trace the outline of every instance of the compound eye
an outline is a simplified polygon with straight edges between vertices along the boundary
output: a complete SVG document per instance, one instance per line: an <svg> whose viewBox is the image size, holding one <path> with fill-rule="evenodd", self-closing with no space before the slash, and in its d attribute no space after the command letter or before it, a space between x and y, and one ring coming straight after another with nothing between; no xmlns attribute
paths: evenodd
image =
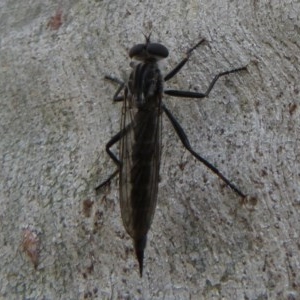
<svg viewBox="0 0 300 300"><path fill-rule="evenodd" d="M146 48L146 45L144 44L138 44L134 46L130 49L129 54L129 56L130 58L143 56L144 52Z"/></svg>
<svg viewBox="0 0 300 300"><path fill-rule="evenodd" d="M147 51L150 56L154 56L155 57L158 59L162 59L168 57L169 53L168 49L164 46L162 44L156 43L150 43L147 47Z"/></svg>

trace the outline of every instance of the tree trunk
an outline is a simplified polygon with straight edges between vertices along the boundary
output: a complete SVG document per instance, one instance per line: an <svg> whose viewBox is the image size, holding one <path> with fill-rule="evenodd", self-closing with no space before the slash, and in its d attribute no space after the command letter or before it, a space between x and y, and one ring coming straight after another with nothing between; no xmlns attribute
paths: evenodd
<svg viewBox="0 0 300 300"><path fill-rule="evenodd" d="M0 13L1 26L0 119L1 128L0 217L1 230L0 299L298 299L300 291L299 211L300 199L299 168L300 159L299 50L300 7L298 1L210 1L68 1L25 2L3 1ZM164 75L184 57L187 50L204 37L208 42L195 49L188 63L166 86L170 88L204 92L216 73L248 65L246 70L220 78L208 97L200 100L166 96L163 101L184 129L193 148L216 167L244 193L254 198L244 201L207 168L193 158L181 143L168 119L163 114L162 153L158 202L145 253L144 276L140 278L132 241L123 228L119 207L118 180L114 179L109 186L96 193L94 188L114 171L116 167L105 152L105 144L120 129L121 103L111 103L117 87L103 78L107 73L126 80L130 71L128 51L133 45L144 42L144 35L151 33L151 41L163 43L169 50L169 57L160 63ZM118 154L118 146L112 150Z"/></svg>

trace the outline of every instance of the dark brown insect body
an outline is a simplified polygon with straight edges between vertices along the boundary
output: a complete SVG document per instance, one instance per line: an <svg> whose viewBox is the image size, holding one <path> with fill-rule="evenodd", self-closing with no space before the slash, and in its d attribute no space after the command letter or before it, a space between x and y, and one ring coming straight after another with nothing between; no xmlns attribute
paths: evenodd
<svg viewBox="0 0 300 300"><path fill-rule="evenodd" d="M155 62L146 62L136 66L130 77L128 88L125 88L126 99L123 108L123 128L129 126L128 132L121 140L121 152L122 162L120 174L120 200L122 219L127 232L134 240L136 254L138 258L140 266L140 273L142 269L143 254L146 242L146 236L152 222L157 200L158 182L161 145L160 141L161 131L161 113L162 87L162 78L159 70Z"/></svg>
<svg viewBox="0 0 300 300"><path fill-rule="evenodd" d="M195 158L203 163L244 199L244 194L212 165L193 150L190 145L188 139L183 130L175 118L162 102L162 93L177 97L202 98L207 96L220 76L246 69L244 68L235 69L218 74L213 80L205 93L199 93L187 91L163 90L163 83L178 73L188 60L193 50L205 41L203 39L195 46L188 51L186 56L173 70L163 77L158 67L157 61L168 56L168 49L160 44L150 42L150 37L146 37L146 43L135 45L129 52L130 57L140 61L131 64L132 70L127 84L112 77L105 77L121 85L114 96L114 101L123 101L121 131L112 138L106 146L106 151L118 166L118 170L113 173L107 180L98 186L97 190L103 186L119 173L120 177L119 184L121 214L124 226L128 234L132 237L137 258L139 263L140 274L142 277L144 250L146 245L147 235L150 228L156 207L158 187L161 150L161 114L165 112L184 146ZM116 142L120 142L120 160L110 149ZM119 93L124 89L124 95L119 97Z"/></svg>

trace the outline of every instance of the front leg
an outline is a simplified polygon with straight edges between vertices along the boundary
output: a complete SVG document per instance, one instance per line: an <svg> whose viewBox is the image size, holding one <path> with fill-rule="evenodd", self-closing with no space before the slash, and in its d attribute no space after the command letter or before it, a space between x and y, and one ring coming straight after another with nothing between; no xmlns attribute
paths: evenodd
<svg viewBox="0 0 300 300"><path fill-rule="evenodd" d="M175 76L187 62L189 59L193 51L194 50L200 45L205 42L205 39L202 39L194 46L187 51L186 56L179 64L164 77L164 80L165 82L169 80Z"/></svg>
<svg viewBox="0 0 300 300"><path fill-rule="evenodd" d="M122 90L124 89L125 85L125 83L121 80L112 76L106 75L104 78L113 82L117 83L119 86L113 97L113 101L116 102L124 101L124 97L123 95L119 95Z"/></svg>

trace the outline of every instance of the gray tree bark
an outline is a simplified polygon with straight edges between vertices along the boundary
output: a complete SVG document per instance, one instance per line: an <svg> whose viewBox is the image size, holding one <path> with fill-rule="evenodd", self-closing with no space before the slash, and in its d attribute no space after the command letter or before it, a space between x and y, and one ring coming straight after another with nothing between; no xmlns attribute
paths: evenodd
<svg viewBox="0 0 300 300"><path fill-rule="evenodd" d="M300 115L299 102L299 48L300 8L299 1L216 1L107 1L48 1L28 3L10 0L2 1L0 13L1 46L0 63L0 107L1 141L0 222L1 226L0 299L300 299L299 257L300 199L299 170ZM105 144L119 129L121 104L112 104L112 96L116 87L103 79L106 73L125 79L130 70L127 52L132 45L145 41L142 33L152 32L152 40L163 43L170 51L169 58L162 62L162 71L167 72L182 59L186 50L204 37L209 43L196 49L188 65L166 86L186 90L205 91L210 81L217 72L248 65L248 70L219 80L208 99L196 100L165 97L164 102L184 128L195 150L217 167L245 193L257 197L257 202L241 203L241 199L184 149L167 119L163 117L163 148L158 203L145 254L144 277L140 278L131 240L123 228L119 209L117 180L113 180L110 187L96 194L94 188L116 168L105 152Z"/></svg>

